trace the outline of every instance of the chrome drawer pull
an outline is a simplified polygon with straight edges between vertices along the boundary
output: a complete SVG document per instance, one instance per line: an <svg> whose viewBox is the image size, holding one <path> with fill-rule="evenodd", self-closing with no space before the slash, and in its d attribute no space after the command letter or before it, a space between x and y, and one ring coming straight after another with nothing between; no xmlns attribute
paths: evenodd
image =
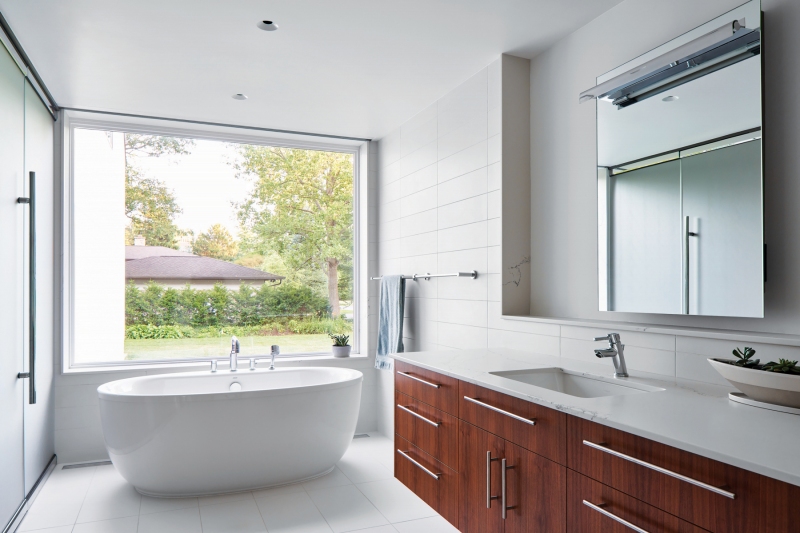
<svg viewBox="0 0 800 533"><path fill-rule="evenodd" d="M440 388L440 384L437 384L429 382L414 376L408 373L398 371L398 374L419 382L428 386L435 388Z"/></svg>
<svg viewBox="0 0 800 533"><path fill-rule="evenodd" d="M735 499L735 494L725 490L663 468L625 454L615 451L604 445L598 444L583 440L583 444L593 448L634 463L699 487L731 499Z"/></svg>
<svg viewBox="0 0 800 533"><path fill-rule="evenodd" d="M504 415L508 416L512 418L530 425L535 425L535 419L527 419L518 415L514 414L490 405L473 398L464 395L464 399L468 401L484 407L491 410Z"/></svg>
<svg viewBox="0 0 800 533"><path fill-rule="evenodd" d="M442 474L436 474L431 471L421 464L415 460L406 453L398 449L397 452L407 459L426 473L438 481Z"/></svg>
<svg viewBox="0 0 800 533"><path fill-rule="evenodd" d="M411 410L404 406L397 404L397 407L406 412L414 416L435 427L438 427L442 424L430 420L427 418Z"/></svg>
<svg viewBox="0 0 800 533"><path fill-rule="evenodd" d="M583 504L607 517L629 528L638 533L648 533L646 530L642 529L623 519L601 508L600 506L593 504L586 500L583 500Z"/></svg>

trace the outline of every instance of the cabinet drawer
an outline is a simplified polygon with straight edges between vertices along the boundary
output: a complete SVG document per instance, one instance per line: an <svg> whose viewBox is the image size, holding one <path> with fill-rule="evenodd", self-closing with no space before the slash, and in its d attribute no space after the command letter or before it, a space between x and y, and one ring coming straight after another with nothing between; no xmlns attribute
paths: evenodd
<svg viewBox="0 0 800 533"><path fill-rule="evenodd" d="M564 413L465 382L459 382L459 416L463 420L561 464L566 464L566 417Z"/></svg>
<svg viewBox="0 0 800 533"><path fill-rule="evenodd" d="M567 530L571 533L594 533L602 531L608 533L631 533L636 532L657 533L707 533L706 531L685 521L573 471L568 469L567 480Z"/></svg>
<svg viewBox="0 0 800 533"><path fill-rule="evenodd" d="M395 361L395 390L428 404L436 408L456 416L458 415L458 380L429 370L424 369L399 361Z"/></svg>
<svg viewBox="0 0 800 533"><path fill-rule="evenodd" d="M457 527L458 474L454 471L424 452L420 450L401 437L396 437L395 466L395 477L453 525Z"/></svg>
<svg viewBox="0 0 800 533"><path fill-rule="evenodd" d="M458 459L458 419L453 416L404 394L396 392L395 421L395 430L398 435L420 449L451 468L457 471Z"/></svg>
<svg viewBox="0 0 800 533"><path fill-rule="evenodd" d="M738 468L582 419L570 416L568 422L568 467L576 471L694 524L713 532L751 532L759 530L761 476ZM718 488L730 494L733 498L717 492Z"/></svg>

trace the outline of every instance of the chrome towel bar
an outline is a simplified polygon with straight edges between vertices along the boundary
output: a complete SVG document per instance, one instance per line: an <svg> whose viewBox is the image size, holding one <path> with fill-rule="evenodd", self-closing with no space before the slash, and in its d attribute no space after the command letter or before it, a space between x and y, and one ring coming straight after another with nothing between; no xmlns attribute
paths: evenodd
<svg viewBox="0 0 800 533"><path fill-rule="evenodd" d="M421 279L430 280L431 278L446 277L468 277L472 279L477 279L478 275L477 271L474 270L469 272L461 272L441 274L432 274L428 273L424 274L402 275L402 279L411 279L415 281ZM370 280L378 280L382 279L382 275L377 277L371 277Z"/></svg>

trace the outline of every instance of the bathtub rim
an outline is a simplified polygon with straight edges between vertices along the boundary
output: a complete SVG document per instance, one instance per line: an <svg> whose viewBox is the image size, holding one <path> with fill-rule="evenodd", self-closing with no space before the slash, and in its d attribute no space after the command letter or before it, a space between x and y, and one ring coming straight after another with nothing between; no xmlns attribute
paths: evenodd
<svg viewBox="0 0 800 533"><path fill-rule="evenodd" d="M166 394L119 393L106 390L109 384L127 381L134 381L155 380L178 376L187 378L212 375L210 371L185 372L168 373L149 376L138 376L116 380L101 384L97 389L99 401L108 401L129 403L154 402L168 402L179 401L183 402L206 401L232 401L249 398L262 397L283 396L350 387L357 383L363 384L364 376L363 372L355 369L318 366L320 367L292 367L271 370L267 369L245 370L235 372L225 371L216 372L216 379L223 379L223 375L228 374L230 378L234 378L238 375L247 375L310 370L320 370L353 373L352 377L339 381L301 386L267 389Z"/></svg>

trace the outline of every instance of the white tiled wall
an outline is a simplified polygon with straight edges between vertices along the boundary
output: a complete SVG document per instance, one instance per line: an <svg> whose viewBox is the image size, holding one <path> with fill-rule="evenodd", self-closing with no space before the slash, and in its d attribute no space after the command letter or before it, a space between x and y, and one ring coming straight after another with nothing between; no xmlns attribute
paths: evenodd
<svg viewBox="0 0 800 533"><path fill-rule="evenodd" d="M592 351L597 345L591 338L610 332L604 328L561 325L544 321L504 319L501 312L500 191L502 178L494 144L499 141L497 119L492 117L491 94L499 94L499 69L488 66L395 131L379 141L378 208L378 270L381 274L467 271L475 269L480 273L478 279L446 278L407 282L404 340L406 351L465 349L500 347L530 351L606 365L613 371L610 360L598 361ZM742 342L690 336L622 331L629 370L719 384L726 384L707 363L706 357L726 357L735 346L744 346ZM393 434L393 386L391 372L378 373L378 428L387 435ZM800 360L800 347L750 343L764 361L783 356Z"/></svg>

